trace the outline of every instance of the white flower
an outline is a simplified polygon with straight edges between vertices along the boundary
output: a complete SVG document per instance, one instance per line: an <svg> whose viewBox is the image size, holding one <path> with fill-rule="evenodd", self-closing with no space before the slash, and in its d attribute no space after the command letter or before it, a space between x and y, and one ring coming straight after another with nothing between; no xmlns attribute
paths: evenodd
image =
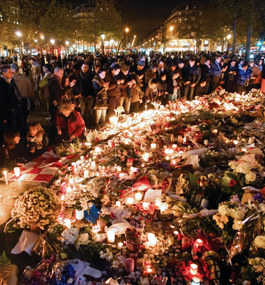
<svg viewBox="0 0 265 285"><path fill-rule="evenodd" d="M257 247L265 249L265 236L257 236L254 241L254 242Z"/></svg>
<svg viewBox="0 0 265 285"><path fill-rule="evenodd" d="M237 208L239 209L229 209L229 214L232 218L240 220L243 220L245 215L245 211L244 210L246 209L242 208Z"/></svg>
<svg viewBox="0 0 265 285"><path fill-rule="evenodd" d="M77 229L73 227L74 228L66 229L64 230L61 235L63 239L63 242L66 244L74 244L78 237L79 233Z"/></svg>
<svg viewBox="0 0 265 285"><path fill-rule="evenodd" d="M251 182L255 181L256 179L256 174L254 172L250 172L246 174L246 180L250 181Z"/></svg>
<svg viewBox="0 0 265 285"><path fill-rule="evenodd" d="M218 208L219 213L223 216L229 215L228 214L228 210L229 210L227 205L220 205Z"/></svg>
<svg viewBox="0 0 265 285"><path fill-rule="evenodd" d="M84 234L80 234L78 238L78 241L82 243L86 242L86 240L87 242L89 237L88 233L82 233Z"/></svg>
<svg viewBox="0 0 265 285"><path fill-rule="evenodd" d="M242 221L235 219L234 222L233 226L232 226L234 230L241 230L242 226Z"/></svg>

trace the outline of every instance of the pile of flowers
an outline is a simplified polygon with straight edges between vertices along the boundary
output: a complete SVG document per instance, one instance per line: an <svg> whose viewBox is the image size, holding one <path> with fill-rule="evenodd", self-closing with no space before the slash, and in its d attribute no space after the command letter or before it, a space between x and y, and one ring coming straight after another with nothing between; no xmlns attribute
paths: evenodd
<svg viewBox="0 0 265 285"><path fill-rule="evenodd" d="M52 226L55 221L57 220L59 215L62 211L62 206L61 201L53 190L43 187L35 187L23 193L16 201L13 209L11 214L13 218L18 218L18 224L23 228L33 226L37 227L43 230L48 226Z"/></svg>

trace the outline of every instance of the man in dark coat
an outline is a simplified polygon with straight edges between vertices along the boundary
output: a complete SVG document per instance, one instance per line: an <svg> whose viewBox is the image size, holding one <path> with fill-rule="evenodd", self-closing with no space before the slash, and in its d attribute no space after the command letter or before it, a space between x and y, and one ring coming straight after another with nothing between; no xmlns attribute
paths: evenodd
<svg viewBox="0 0 265 285"><path fill-rule="evenodd" d="M76 89L77 87L78 93L79 94L81 94L81 112L84 119L87 117L88 120L91 126L94 124L94 114L93 110L94 100L94 94L92 84L93 75L90 71L89 68L88 63L83 63L81 67L80 73L77 76Z"/></svg>
<svg viewBox="0 0 265 285"><path fill-rule="evenodd" d="M194 91L196 86L199 82L201 77L201 71L199 66L195 65L195 61L194 57L189 59L189 63L186 67L185 66L183 83L185 87L184 88L184 97L191 101L192 100L193 100L194 95Z"/></svg>
<svg viewBox="0 0 265 285"><path fill-rule="evenodd" d="M1 126L0 127L2 132L6 129L12 130L17 129L21 135L26 135L26 126L23 117L23 113L21 107L20 100L21 102L21 97L15 83L12 78L12 72L10 66L6 65L1 66L0 89L0 101L1 99L0 116L1 120L0 122Z"/></svg>

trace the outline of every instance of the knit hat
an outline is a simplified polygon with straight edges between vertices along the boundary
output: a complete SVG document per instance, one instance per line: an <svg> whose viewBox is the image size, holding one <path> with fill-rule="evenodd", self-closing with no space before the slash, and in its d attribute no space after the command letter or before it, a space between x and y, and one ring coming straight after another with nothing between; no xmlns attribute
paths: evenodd
<svg viewBox="0 0 265 285"><path fill-rule="evenodd" d="M13 69L17 71L19 71L19 68L17 64L13 63L10 65L11 69Z"/></svg>

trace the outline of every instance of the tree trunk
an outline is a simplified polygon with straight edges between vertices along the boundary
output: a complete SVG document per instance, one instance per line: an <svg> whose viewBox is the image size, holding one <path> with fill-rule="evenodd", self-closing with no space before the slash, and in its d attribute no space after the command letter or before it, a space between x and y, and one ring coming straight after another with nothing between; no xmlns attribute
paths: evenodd
<svg viewBox="0 0 265 285"><path fill-rule="evenodd" d="M250 55L251 38L252 36L252 26L248 26L247 40L246 47L246 60L248 60Z"/></svg>
<svg viewBox="0 0 265 285"><path fill-rule="evenodd" d="M235 54L236 48L236 34L237 22L237 18L234 18L233 33L233 42L232 53Z"/></svg>

